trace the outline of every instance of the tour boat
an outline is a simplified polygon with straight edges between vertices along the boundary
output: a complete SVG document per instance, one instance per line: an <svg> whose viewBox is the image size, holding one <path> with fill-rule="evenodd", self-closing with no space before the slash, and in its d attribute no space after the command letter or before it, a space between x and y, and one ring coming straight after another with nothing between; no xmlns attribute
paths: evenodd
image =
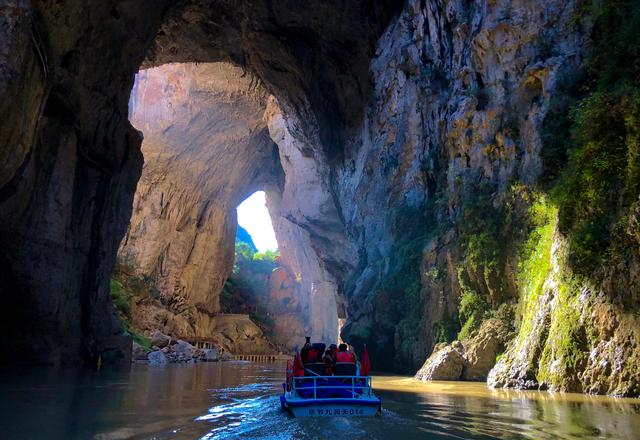
<svg viewBox="0 0 640 440"><path fill-rule="evenodd" d="M336 363L333 368L335 374L330 376L325 375L325 365L321 363L310 363L303 366L297 353L294 361L288 361L287 368L287 381L283 385L283 393L280 397L281 407L296 417L367 416L374 416L381 413L381 400L373 392L371 378L368 374L371 369L365 347L364 364L358 367L352 363ZM305 373L294 376L294 370Z"/></svg>
<svg viewBox="0 0 640 440"><path fill-rule="evenodd" d="M280 397L282 409L288 411L296 417L355 416L373 416L381 413L381 400L373 393L370 376L315 376L311 377L294 377L290 388L284 383L284 392Z"/></svg>

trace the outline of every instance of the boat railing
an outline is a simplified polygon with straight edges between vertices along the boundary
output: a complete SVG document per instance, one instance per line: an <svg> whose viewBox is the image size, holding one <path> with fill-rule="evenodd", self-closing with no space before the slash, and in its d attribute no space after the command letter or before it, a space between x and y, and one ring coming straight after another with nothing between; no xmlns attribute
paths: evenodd
<svg viewBox="0 0 640 440"><path fill-rule="evenodd" d="M371 376L305 376L303 377L294 377L292 391L295 391L299 388L308 391L312 388L308 386L303 387L299 385L313 383L313 399L330 399L330 397L318 397L318 389L346 389L351 391L351 395L353 399L360 397L371 397L372 393ZM363 390L360 394L355 390ZM330 381L332 381L328 384L322 384ZM318 384L319 380L322 383Z"/></svg>

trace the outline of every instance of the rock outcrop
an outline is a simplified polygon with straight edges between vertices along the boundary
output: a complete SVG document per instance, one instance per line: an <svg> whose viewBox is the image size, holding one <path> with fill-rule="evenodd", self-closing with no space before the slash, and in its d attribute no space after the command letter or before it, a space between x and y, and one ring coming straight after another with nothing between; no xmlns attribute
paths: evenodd
<svg viewBox="0 0 640 440"><path fill-rule="evenodd" d="M437 344L431 354L414 378L425 381L438 380L452 380L485 381L489 373L496 363L497 357L504 352L507 344L512 339L512 333L506 324L496 318L485 320L480 327L469 339L462 341L455 341L448 345L444 344Z"/></svg>
<svg viewBox="0 0 640 440"><path fill-rule="evenodd" d="M629 366L637 365L640 349L640 318L636 315L625 311L623 307L610 301L605 291L597 291L591 286L579 284L568 285L565 277L562 256L566 251L566 241L558 236L557 229L551 253L551 267L542 287L542 293L525 313L522 325L527 327L511 343L507 351L488 376L488 385L497 388L540 389L545 390L578 392L619 396L640 396L640 371Z"/></svg>
<svg viewBox="0 0 640 440"><path fill-rule="evenodd" d="M467 365L467 361L464 357L464 348L459 341L456 341L449 346L438 347L417 373L415 377L416 379L428 381L453 381L460 380L464 369Z"/></svg>

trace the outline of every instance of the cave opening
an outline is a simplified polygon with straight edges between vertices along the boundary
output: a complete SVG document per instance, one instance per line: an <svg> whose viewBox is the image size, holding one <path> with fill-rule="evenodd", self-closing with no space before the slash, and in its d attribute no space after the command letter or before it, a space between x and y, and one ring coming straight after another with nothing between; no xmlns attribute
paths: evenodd
<svg viewBox="0 0 640 440"><path fill-rule="evenodd" d="M269 251L278 253L278 245L270 214L267 207L266 194L264 191L256 191L240 203L236 209L238 221L238 232L236 235L236 242L246 242L252 247L254 251L263 253Z"/></svg>

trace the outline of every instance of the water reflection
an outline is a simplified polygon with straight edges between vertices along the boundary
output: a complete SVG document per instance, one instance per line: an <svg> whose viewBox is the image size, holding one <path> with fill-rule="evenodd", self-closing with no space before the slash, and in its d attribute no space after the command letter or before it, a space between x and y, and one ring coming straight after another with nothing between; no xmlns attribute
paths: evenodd
<svg viewBox="0 0 640 440"><path fill-rule="evenodd" d="M172 365L165 367L134 366L130 371L73 372L48 369L0 371L0 439L85 439L106 440L129 439L222 439L230 438L277 439L434 439L470 439L487 440L546 439L591 440L598 439L637 440L640 436L640 402L631 399L621 400L575 395L490 391L482 384L458 383L440 383L424 384L397 377L377 377L373 384L384 401L383 417L368 419L353 419L334 417L328 420L290 418L280 412L278 398L283 371L283 365L233 362L216 364Z"/></svg>

